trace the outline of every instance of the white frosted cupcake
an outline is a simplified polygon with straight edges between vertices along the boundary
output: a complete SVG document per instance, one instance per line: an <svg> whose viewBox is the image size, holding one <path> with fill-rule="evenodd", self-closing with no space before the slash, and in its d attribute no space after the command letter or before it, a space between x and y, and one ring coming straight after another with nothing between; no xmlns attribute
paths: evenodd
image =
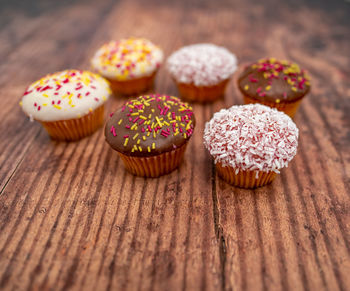
<svg viewBox="0 0 350 291"><path fill-rule="evenodd" d="M92 65L95 70L110 81L111 87L114 92L125 95L130 95L140 93L150 89L153 85L156 73L158 69L163 61L163 53L161 49L150 41L146 39L138 38L130 38L110 42L105 44L97 51L92 59Z"/></svg>
<svg viewBox="0 0 350 291"><path fill-rule="evenodd" d="M220 47L213 44L196 44L194 45L186 46L174 52L167 60L167 69L176 83L181 97L188 100L202 102L213 101L221 97L224 93L227 85L232 75L237 70L237 61L236 56L223 47Z"/></svg>
<svg viewBox="0 0 350 291"><path fill-rule="evenodd" d="M271 183L272 181L282 168L287 167L289 162L293 159L297 151L298 141L298 129L290 117L284 113L261 104L244 105L234 106L228 109L224 109L214 114L213 118L205 124L204 137L204 144L214 158L218 173L225 181L236 186L246 188L253 188Z"/></svg>
<svg viewBox="0 0 350 291"><path fill-rule="evenodd" d="M30 85L26 90L20 104L24 112L29 116L31 120L36 120L41 123L53 139L64 140L77 140L93 133L99 127L104 123L104 105L111 93L108 82L99 75L87 71L71 70L64 70L44 77Z"/></svg>

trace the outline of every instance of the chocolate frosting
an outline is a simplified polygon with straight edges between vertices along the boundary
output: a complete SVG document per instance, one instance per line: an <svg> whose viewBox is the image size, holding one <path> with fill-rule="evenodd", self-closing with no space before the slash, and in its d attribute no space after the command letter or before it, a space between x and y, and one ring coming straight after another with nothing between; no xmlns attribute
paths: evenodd
<svg viewBox="0 0 350 291"><path fill-rule="evenodd" d="M300 69L298 65L285 60L281 61L276 60L273 58L268 59L263 59L246 67L244 71L241 74L238 80L238 86L243 95L256 99L259 101L270 101L278 103L281 102L293 102L305 96L310 90L310 82L305 70Z"/></svg>
<svg viewBox="0 0 350 291"><path fill-rule="evenodd" d="M176 97L164 95L145 95L133 100L129 101L116 111L107 122L105 128L105 135L107 143L115 150L129 156L147 157L156 155L173 150L185 144L192 136L195 125L195 118L191 107L186 103Z"/></svg>

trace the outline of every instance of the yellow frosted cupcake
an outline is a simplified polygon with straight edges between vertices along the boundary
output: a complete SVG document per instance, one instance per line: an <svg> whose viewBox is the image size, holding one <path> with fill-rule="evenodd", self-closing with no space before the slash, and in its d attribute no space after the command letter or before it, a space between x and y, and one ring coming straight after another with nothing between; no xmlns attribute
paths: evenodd
<svg viewBox="0 0 350 291"><path fill-rule="evenodd" d="M78 140L93 133L99 127L104 123L104 105L111 93L108 82L99 75L87 71L73 70L64 70L44 77L30 85L26 90L20 104L24 112L29 116L31 120L35 120L41 123L47 131L51 138L61 140Z"/></svg>
<svg viewBox="0 0 350 291"><path fill-rule="evenodd" d="M149 90L153 86L156 73L163 60L163 53L161 49L150 41L146 39L138 38L130 38L116 41L112 41L103 45L95 54L91 61L93 68L110 81L111 87L116 94L129 95L140 93Z"/></svg>

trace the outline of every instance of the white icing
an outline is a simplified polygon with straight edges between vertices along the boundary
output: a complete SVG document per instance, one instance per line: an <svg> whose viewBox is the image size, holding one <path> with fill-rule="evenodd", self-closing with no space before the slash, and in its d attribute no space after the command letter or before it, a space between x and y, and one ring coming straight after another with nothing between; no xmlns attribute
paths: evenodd
<svg viewBox="0 0 350 291"><path fill-rule="evenodd" d="M102 75L110 79L121 81L133 79L151 75L159 68L163 60L163 53L161 49L148 40L144 39L123 39L119 41L112 41L103 45L95 54L91 61L94 68Z"/></svg>
<svg viewBox="0 0 350 291"><path fill-rule="evenodd" d="M178 83L193 84L196 86L210 86L215 85L226 79L230 78L237 68L237 60L236 56L223 47L220 47L213 44L196 44L194 45L186 46L173 53L167 60L167 68L169 72Z"/></svg>
<svg viewBox="0 0 350 291"><path fill-rule="evenodd" d="M267 172L272 171L278 173L281 168L286 167L296 154L298 143L298 129L292 119L284 113L272 108L259 104L251 104L247 105L233 106L231 108L222 110L214 114L213 118L205 124L204 137L204 144L214 158L216 163L219 162L224 166L229 166L235 169L237 174L239 170L260 171Z"/></svg>
<svg viewBox="0 0 350 291"><path fill-rule="evenodd" d="M69 70L63 71L48 75L30 85L25 92L21 102L23 111L29 116L34 119L42 121L55 121L73 119L78 118L87 114L106 102L110 95L110 90L108 82L100 76L87 71Z"/></svg>

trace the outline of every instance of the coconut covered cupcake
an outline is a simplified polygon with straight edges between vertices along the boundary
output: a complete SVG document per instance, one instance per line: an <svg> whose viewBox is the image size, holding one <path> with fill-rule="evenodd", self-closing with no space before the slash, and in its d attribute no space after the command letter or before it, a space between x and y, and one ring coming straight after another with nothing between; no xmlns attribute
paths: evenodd
<svg viewBox="0 0 350 291"><path fill-rule="evenodd" d="M181 97L187 100L203 102L213 101L221 97L224 93L227 85L232 75L237 70L237 61L236 56L223 47L220 47L213 44L196 44L194 45L186 46L173 53L167 60L167 68L170 74L175 81L179 90Z"/></svg>
<svg viewBox="0 0 350 291"><path fill-rule="evenodd" d="M153 87L155 76L163 60L163 53L161 49L150 41L146 39L138 38L130 38L110 42L105 44L97 51L92 59L92 64L93 68L110 81L111 86L113 91L118 94L129 95L137 94L148 90Z"/></svg>
<svg viewBox="0 0 350 291"><path fill-rule="evenodd" d="M246 104L253 103L259 103L276 108L294 118L294 116L302 100L310 90L310 79L305 70L300 68L297 64L284 60L279 61L274 58L270 58L268 59L262 59L257 62L247 66L241 74L238 80L238 85L240 90L244 96L244 101Z"/></svg>
<svg viewBox="0 0 350 291"><path fill-rule="evenodd" d="M146 177L156 177L170 172L179 166L183 158L187 144L193 133L195 126L195 118L191 107L176 97L164 95L145 95L127 102L113 114L106 124L105 129L105 135L107 143L118 152L124 163L126 169L133 174Z"/></svg>
<svg viewBox="0 0 350 291"><path fill-rule="evenodd" d="M26 90L20 104L24 112L33 120L39 121L47 131L51 138L61 140L77 140L93 133L99 127L104 123L104 105L111 93L108 82L98 75L87 71L71 70L67 70L48 75L30 85Z"/></svg>
<svg viewBox="0 0 350 291"><path fill-rule="evenodd" d="M275 176L279 173L282 168L287 167L289 162L293 159L297 151L298 141L298 129L292 119L284 113L266 106L259 104L233 106L228 109L224 109L214 114L213 118L205 124L204 137L204 144L214 159L219 176L232 185L245 188L253 188L265 185L272 182Z"/></svg>

